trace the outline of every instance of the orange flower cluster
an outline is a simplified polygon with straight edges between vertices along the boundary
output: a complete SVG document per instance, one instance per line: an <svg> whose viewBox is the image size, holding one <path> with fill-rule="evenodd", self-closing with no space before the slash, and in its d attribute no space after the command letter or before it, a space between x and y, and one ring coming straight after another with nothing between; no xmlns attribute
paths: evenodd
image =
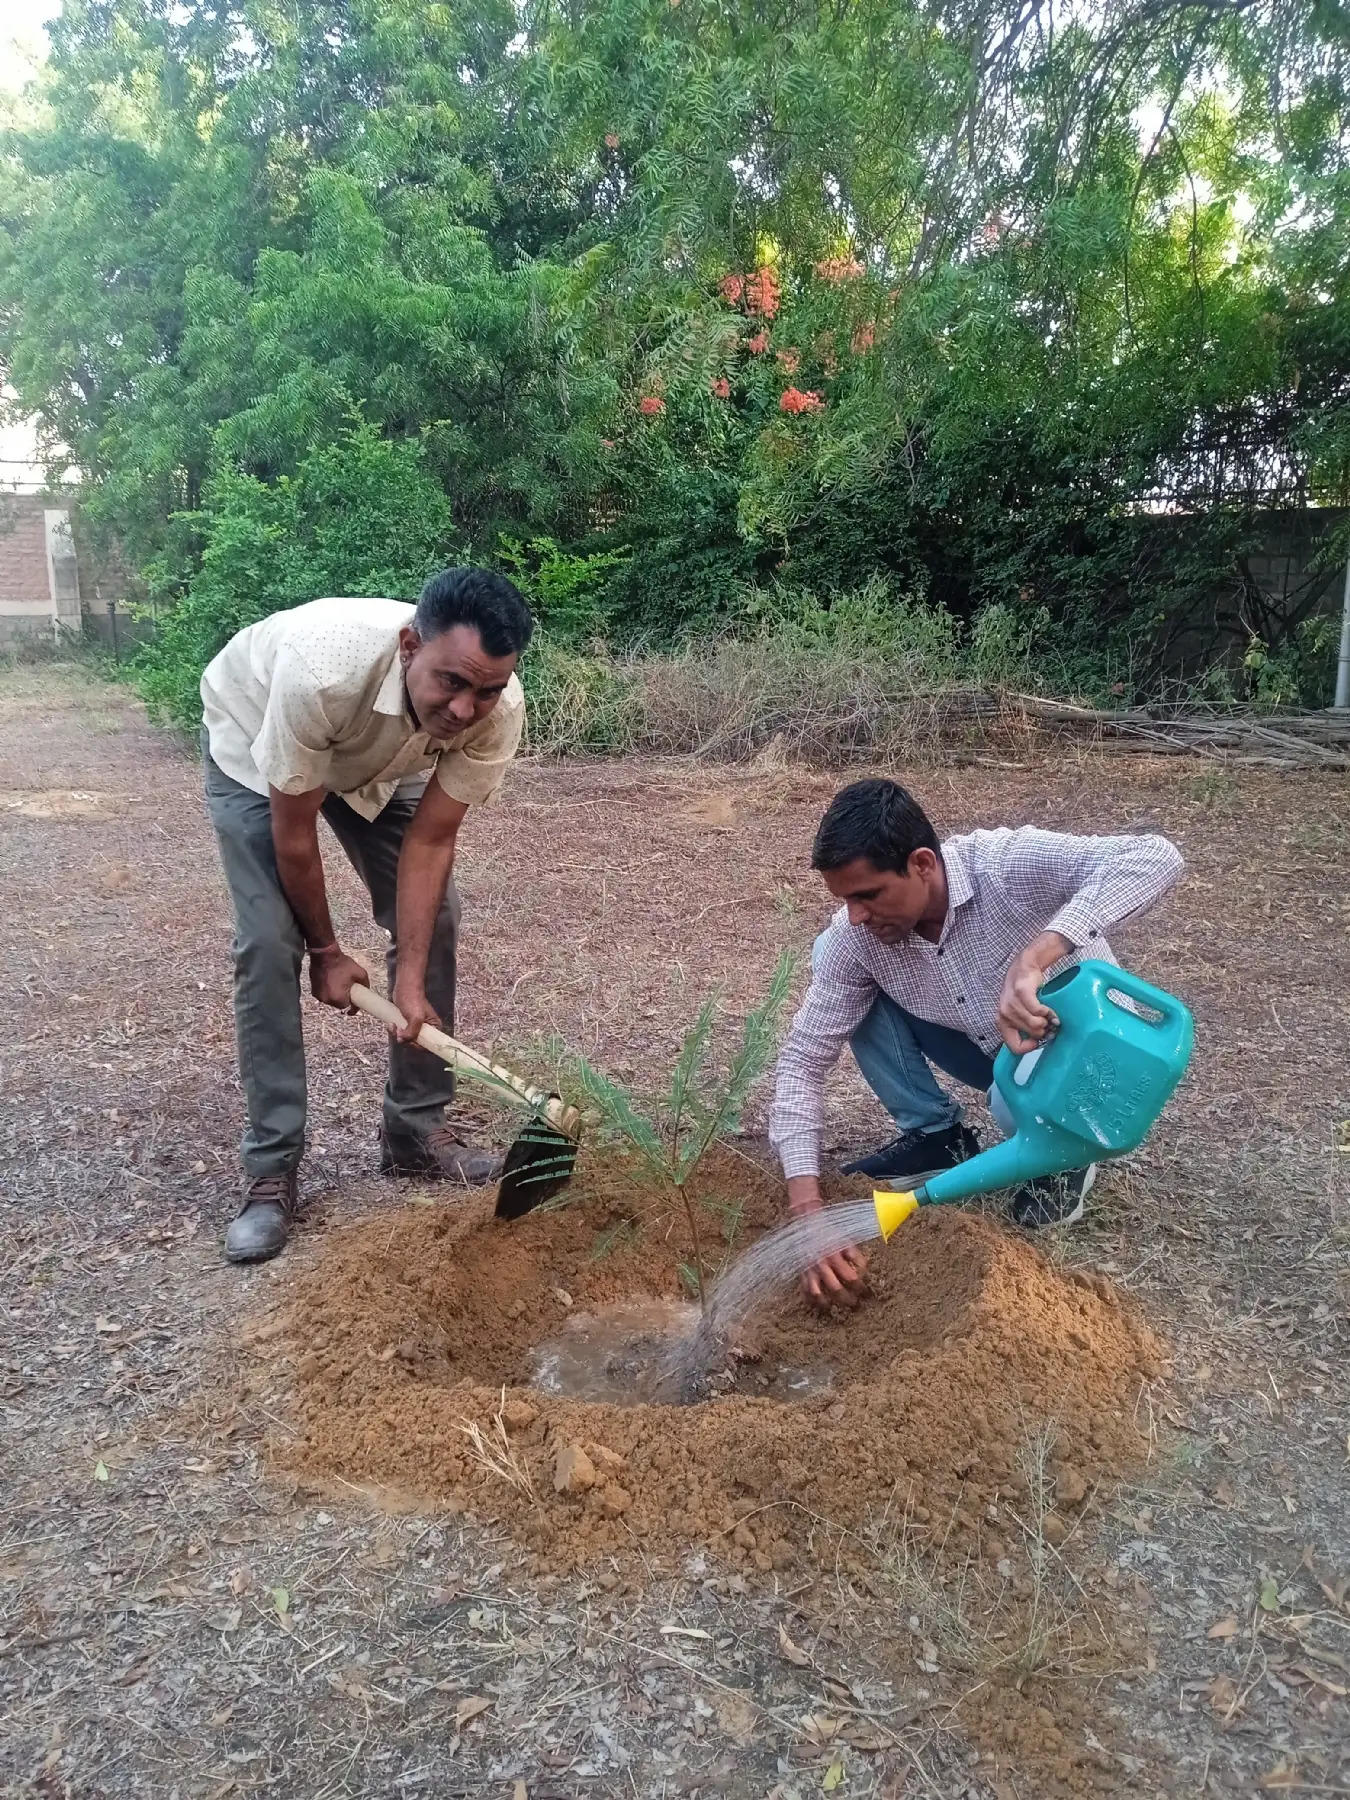
<svg viewBox="0 0 1350 1800"><path fill-rule="evenodd" d="M640 398L638 411L645 417L657 417L665 411L665 401L654 395L647 395Z"/></svg>
<svg viewBox="0 0 1350 1800"><path fill-rule="evenodd" d="M746 349L752 354L758 355L764 353L769 347L769 334L765 331L761 330L746 340Z"/></svg>
<svg viewBox="0 0 1350 1800"><path fill-rule="evenodd" d="M799 350L795 347L790 347L777 353L777 360L788 375L795 374L799 367L801 359Z"/></svg>
<svg viewBox="0 0 1350 1800"><path fill-rule="evenodd" d="M864 272L863 264L855 259L836 257L825 259L815 265L815 272L817 276L826 281L836 284L859 278Z"/></svg>
<svg viewBox="0 0 1350 1800"><path fill-rule="evenodd" d="M854 353L862 353L868 351L876 344L876 329L874 323L869 321L859 326L853 334L851 341L851 347Z"/></svg>
<svg viewBox="0 0 1350 1800"><path fill-rule="evenodd" d="M714 397L721 399L729 399L731 390L729 380L725 377L716 379L711 382L711 392Z"/></svg>
<svg viewBox="0 0 1350 1800"><path fill-rule="evenodd" d="M775 271L771 267L763 266L747 277L736 272L726 275L719 283L719 294L731 305L744 305L748 314L770 320L776 316L781 307L781 287Z"/></svg>
<svg viewBox="0 0 1350 1800"><path fill-rule="evenodd" d="M772 268L766 266L758 269L746 282L745 293L746 310L753 316L760 316L767 320L773 319L779 311L781 303L781 291L777 276Z"/></svg>
<svg viewBox="0 0 1350 1800"><path fill-rule="evenodd" d="M824 409L825 403L824 397L817 391L803 391L791 386L782 393L779 404L782 411L795 414L819 412Z"/></svg>

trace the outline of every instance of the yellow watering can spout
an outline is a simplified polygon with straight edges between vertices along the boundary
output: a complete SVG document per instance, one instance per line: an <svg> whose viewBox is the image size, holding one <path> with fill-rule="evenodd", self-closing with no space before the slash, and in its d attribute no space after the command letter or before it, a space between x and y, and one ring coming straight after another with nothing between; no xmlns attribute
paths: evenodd
<svg viewBox="0 0 1350 1800"><path fill-rule="evenodd" d="M901 1224L918 1208L920 1204L914 1191L900 1192L877 1190L872 1195L881 1236L888 1241Z"/></svg>

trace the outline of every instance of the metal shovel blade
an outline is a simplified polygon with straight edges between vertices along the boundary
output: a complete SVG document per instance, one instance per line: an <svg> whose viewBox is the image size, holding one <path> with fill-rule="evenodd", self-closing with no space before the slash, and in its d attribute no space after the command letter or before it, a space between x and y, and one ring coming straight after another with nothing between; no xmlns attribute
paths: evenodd
<svg viewBox="0 0 1350 1800"><path fill-rule="evenodd" d="M538 1118L530 1121L512 1144L506 1157L496 1199L495 1217L507 1219L520 1218L558 1193L571 1179L579 1151L577 1142Z"/></svg>

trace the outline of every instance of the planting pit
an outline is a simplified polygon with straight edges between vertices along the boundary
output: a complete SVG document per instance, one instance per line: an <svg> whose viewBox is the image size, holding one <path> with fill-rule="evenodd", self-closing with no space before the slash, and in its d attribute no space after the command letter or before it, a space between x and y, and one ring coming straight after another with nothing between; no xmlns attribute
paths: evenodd
<svg viewBox="0 0 1350 1800"><path fill-rule="evenodd" d="M1062 1523L1140 1459L1147 1445L1136 1419L1142 1387L1159 1369L1159 1346L1132 1306L1103 1277L1056 1270L1034 1246L978 1213L946 1208L918 1214L887 1247L870 1246L874 1294L855 1314L817 1317L788 1291L746 1324L736 1358L709 1399L695 1406L589 1400L535 1385L559 1346L591 1333L581 1378L603 1366L602 1393L625 1381L624 1343L651 1339L686 1295L679 1268L687 1253L681 1217L638 1166L610 1153L583 1154L566 1205L509 1223L490 1218L490 1196L417 1203L330 1235L296 1281L280 1333L294 1350L296 1442L279 1455L299 1473L397 1490L495 1519L555 1568L639 1548L651 1566L699 1546L756 1569L784 1567L821 1542L823 1522L857 1531L885 1509L943 1552L1001 1557L1021 1548L1005 1509L1024 1504L1027 1443L1049 1426L1050 1470ZM779 1179L738 1153L722 1149L706 1159L699 1195L719 1256L729 1253L716 1221L742 1213L736 1250L780 1219Z"/></svg>
<svg viewBox="0 0 1350 1800"><path fill-rule="evenodd" d="M778 1363L754 1350L749 1341L714 1348L714 1354L691 1362L687 1355L701 1317L698 1306L679 1301L649 1300L619 1303L569 1314L556 1336L536 1348L531 1357L532 1386L547 1395L626 1406L645 1404L693 1404L734 1393L786 1401L800 1401L832 1390L833 1372L825 1365L807 1367Z"/></svg>

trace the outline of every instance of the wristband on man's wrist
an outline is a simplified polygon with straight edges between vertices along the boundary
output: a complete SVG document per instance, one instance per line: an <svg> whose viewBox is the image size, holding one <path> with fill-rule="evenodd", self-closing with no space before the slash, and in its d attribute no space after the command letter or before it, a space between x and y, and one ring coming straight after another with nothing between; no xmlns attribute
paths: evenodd
<svg viewBox="0 0 1350 1800"><path fill-rule="evenodd" d="M335 940L327 944L308 947L307 953L311 960L333 954L340 950L339 943Z"/></svg>

